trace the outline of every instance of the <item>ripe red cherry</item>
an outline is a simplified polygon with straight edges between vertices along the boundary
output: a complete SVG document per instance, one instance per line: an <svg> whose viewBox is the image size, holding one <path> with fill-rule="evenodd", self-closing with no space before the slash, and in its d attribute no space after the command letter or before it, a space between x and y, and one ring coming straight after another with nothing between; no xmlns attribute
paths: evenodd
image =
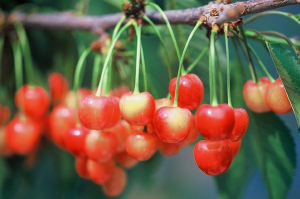
<svg viewBox="0 0 300 199"><path fill-rule="evenodd" d="M205 174L215 176L213 175L218 175L223 173L230 167L233 157L233 153L232 148L230 144L227 140L219 140L215 141L207 140L202 140L197 143L194 148L194 158L198 166Z"/></svg>
<svg viewBox="0 0 300 199"><path fill-rule="evenodd" d="M50 92L51 102L53 104L57 104L63 101L68 91L68 81L59 73L54 72L49 75L48 80L49 88Z"/></svg>
<svg viewBox="0 0 300 199"><path fill-rule="evenodd" d="M126 121L132 125L142 126L146 125L151 122L155 111L155 102L153 96L148 92L136 93L132 92L128 92L124 94L123 94L120 100L120 107L121 113L123 117Z"/></svg>
<svg viewBox="0 0 300 199"><path fill-rule="evenodd" d="M161 140L168 143L177 143L183 141L188 135L191 128L193 124L193 116L189 110L184 108L176 107L170 107L164 106L157 110L154 116L153 121L156 133Z"/></svg>
<svg viewBox="0 0 300 199"><path fill-rule="evenodd" d="M34 119L40 119L44 117L48 109L50 104L50 100L48 94L45 89L39 86L34 86L24 85L16 92L15 97L15 102L17 106L21 108L26 116L31 118Z"/></svg>
<svg viewBox="0 0 300 199"><path fill-rule="evenodd" d="M240 149L241 145L242 139L239 140L234 142L229 141L230 144L232 148L233 154L233 158L237 155Z"/></svg>
<svg viewBox="0 0 300 199"><path fill-rule="evenodd" d="M270 84L267 90L265 99L267 104L273 112L280 114L284 114L288 113L292 111L292 107L285 91L285 89L280 78L279 78Z"/></svg>
<svg viewBox="0 0 300 199"><path fill-rule="evenodd" d="M116 153L115 155L117 160L120 165L121 166L128 169L134 167L136 164L137 166L138 161L139 160L137 160L127 153L127 151L123 151L123 152Z"/></svg>
<svg viewBox="0 0 300 199"><path fill-rule="evenodd" d="M109 181L104 184L103 183L102 189L103 187L104 192L107 196L111 196L111 197L120 195L123 191L127 183L127 177L126 173L123 168L117 167L116 167L112 175L112 176Z"/></svg>
<svg viewBox="0 0 300 199"><path fill-rule="evenodd" d="M179 88L178 99L178 106L182 108L186 108L190 110L194 109L198 107L202 101L204 93L204 87L202 82L198 76L194 74L188 74L180 76ZM177 77L176 77L171 80L171 81L169 85L169 92L173 100L175 98L175 94Z"/></svg>
<svg viewBox="0 0 300 199"><path fill-rule="evenodd" d="M100 131L96 130L91 130L86 137L85 144L85 150L87 157L88 157L99 162L105 162L112 158L115 153L117 145L117 140L116 136L113 131L105 130Z"/></svg>
<svg viewBox="0 0 300 199"><path fill-rule="evenodd" d="M127 153L137 160L142 161L148 160L149 159L154 155L157 150L158 146L158 139L156 135L143 132L138 130L134 130L128 137L126 141L126 149Z"/></svg>
<svg viewBox="0 0 300 199"><path fill-rule="evenodd" d="M78 115L81 123L87 128L95 130L100 130L104 128L112 127L117 122L118 122L116 118L120 119L121 115L119 114L119 110L116 106L116 102L114 98L110 97L89 95L82 100L78 108Z"/></svg>
<svg viewBox="0 0 300 199"><path fill-rule="evenodd" d="M128 123L124 120L119 120L119 122L113 127L109 130L113 131L116 136L117 145L116 148L116 152L121 152L126 150L125 147L125 143L127 138L131 132L132 130L130 124Z"/></svg>
<svg viewBox="0 0 300 199"><path fill-rule="evenodd" d="M83 178L89 178L89 174L87 170L87 160L89 160L85 157L76 157L75 162L75 168L78 175Z"/></svg>
<svg viewBox="0 0 300 199"><path fill-rule="evenodd" d="M264 78L260 78L258 83L254 84L252 80L247 81L244 86L243 89L243 96L246 104L249 109L254 112L259 113L267 112L271 110L267 104L265 98L267 90L270 84L270 80L266 77L262 77Z"/></svg>
<svg viewBox="0 0 300 199"><path fill-rule="evenodd" d="M182 146L186 146L190 145L196 141L198 137L199 133L198 134L198 130L195 124L194 119L193 120L193 124L188 135L183 141L182 141L178 143Z"/></svg>
<svg viewBox="0 0 300 199"><path fill-rule="evenodd" d="M114 170L116 167L115 163L113 159L110 159L109 161L102 163L95 161L91 159L88 159L86 165L87 163L87 170L90 177L95 183L103 185L104 184L109 181L113 174Z"/></svg>
<svg viewBox="0 0 300 199"><path fill-rule="evenodd" d="M228 138L230 141L235 142L241 139L245 134L247 130L249 123L249 118L248 114L245 109L241 108L235 108L233 109L234 113L235 121L233 129L231 133Z"/></svg>
<svg viewBox="0 0 300 199"><path fill-rule="evenodd" d="M195 116L195 123L200 133L204 139L211 140L220 140L224 139L228 137L232 131L235 122L234 117L234 112L232 108L226 104L220 104L216 106L214 106L207 104L202 104L197 110Z"/></svg>
<svg viewBox="0 0 300 199"><path fill-rule="evenodd" d="M180 152L181 148L181 145L178 143L167 143L160 140L159 141L158 149L159 151L162 155L167 157L172 156Z"/></svg>
<svg viewBox="0 0 300 199"><path fill-rule="evenodd" d="M39 143L41 133L40 132L40 126L32 120L29 119L16 117L8 123L5 129L5 141L9 147L10 148L16 153L24 155L29 153L33 151L36 148Z"/></svg>

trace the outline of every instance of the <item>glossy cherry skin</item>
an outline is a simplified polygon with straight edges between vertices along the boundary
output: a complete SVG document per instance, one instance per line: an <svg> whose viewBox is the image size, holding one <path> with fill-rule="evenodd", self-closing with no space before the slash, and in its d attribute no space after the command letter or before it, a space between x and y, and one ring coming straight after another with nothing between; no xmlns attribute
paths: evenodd
<svg viewBox="0 0 300 199"><path fill-rule="evenodd" d="M234 113L233 109L226 104L220 104L216 106L214 106L207 104L202 104L197 110L195 116L195 123L199 131L199 132L204 139L211 140L220 140L224 139L228 137L232 131L235 122L234 117Z"/></svg>
<svg viewBox="0 0 300 199"><path fill-rule="evenodd" d="M137 160L127 153L127 151L123 151L123 152L116 153L115 156L117 160L120 165L121 166L128 169L131 168L133 168L139 161Z"/></svg>
<svg viewBox="0 0 300 199"><path fill-rule="evenodd" d="M155 102L153 96L148 92L136 93L132 92L128 92L124 94L123 94L120 100L120 108L122 116L126 121L132 125L141 126L147 125L147 124L151 122L155 111Z"/></svg>
<svg viewBox="0 0 300 199"><path fill-rule="evenodd" d="M245 84L243 88L243 96L246 104L249 109L254 112L259 113L268 112L271 110L267 104L265 98L267 90L270 84L270 80L266 77L262 77L264 78L260 78L258 83L254 84L252 80L248 80Z"/></svg>
<svg viewBox="0 0 300 199"><path fill-rule="evenodd" d="M5 141L9 147L11 149L12 149L14 153L25 155L31 152L38 146L41 134L40 130L40 126L32 120L24 118L20 119L19 117L16 117L8 123L5 129Z"/></svg>
<svg viewBox="0 0 300 199"><path fill-rule="evenodd" d="M190 110L184 108L176 107L172 107L164 106L157 110L154 116L153 121L156 133L161 140L168 143L177 143L183 141L188 135L193 124L193 116L190 111Z"/></svg>
<svg viewBox="0 0 300 199"><path fill-rule="evenodd" d="M53 73L51 73L48 78L48 82L50 93L51 103L54 104L62 103L68 91L68 82L64 77L62 74L55 72Z"/></svg>
<svg viewBox="0 0 300 199"><path fill-rule="evenodd" d="M83 178L90 178L89 174L87 170L87 160L89 160L85 157L76 157L75 162L75 168L78 175Z"/></svg>
<svg viewBox="0 0 300 199"><path fill-rule="evenodd" d="M234 142L229 141L230 144L232 148L233 154L233 158L237 155L240 149L242 141L242 139L239 140Z"/></svg>
<svg viewBox="0 0 300 199"><path fill-rule="evenodd" d="M108 182L112 176L115 168L116 167L115 163L113 159L111 159L106 162L102 163L95 161L91 159L88 159L86 165L87 163L87 170L89 175L93 182L97 183L102 185Z"/></svg>
<svg viewBox="0 0 300 199"><path fill-rule="evenodd" d="M157 150L158 146L158 139L156 135L147 133L138 130L134 130L128 137L126 141L126 150L128 154L137 160L142 161L148 160L149 159L154 155Z"/></svg>
<svg viewBox="0 0 300 199"><path fill-rule="evenodd" d="M182 108L186 108L190 110L194 109L198 107L202 101L204 93L204 87L202 82L198 76L194 74L188 74L180 76L179 88L178 99L178 106ZM177 76L170 81L169 88L169 92L173 100L175 97L175 95Z"/></svg>
<svg viewBox="0 0 300 199"><path fill-rule="evenodd" d="M112 176L109 181L102 185L103 190L106 195L112 197L120 195L123 191L127 183L127 175L123 168L117 167L116 167L113 172Z"/></svg>
<svg viewBox="0 0 300 199"><path fill-rule="evenodd" d="M284 87L280 78L279 78L270 84L267 90L265 99L267 104L273 112L280 114L284 114L288 113L292 111L292 107L288 98Z"/></svg>
<svg viewBox="0 0 300 199"><path fill-rule="evenodd" d="M85 126L87 128L95 130L100 130L105 128L112 127L117 121L116 117L118 117L118 121L121 117L118 107L117 109L116 107L116 101L111 97L100 96L100 97L92 95L89 95L82 100L78 108L78 114L81 124Z"/></svg>
<svg viewBox="0 0 300 199"><path fill-rule="evenodd" d="M104 130L100 131L96 130L91 130L86 137L85 144L85 150L87 157L88 157L99 162L105 162L112 158L115 153L117 145L117 140L116 136L113 131L108 130Z"/></svg>
<svg viewBox="0 0 300 199"><path fill-rule="evenodd" d="M196 144L194 148L194 158L198 166L205 174L210 175L212 176L221 174L225 172L230 166L233 159L233 153L232 148L228 140L219 140L215 141L207 140L202 140L197 143Z"/></svg>
<svg viewBox="0 0 300 199"><path fill-rule="evenodd" d="M241 108L235 108L233 109L234 113L235 121L233 129L228 138L230 141L235 142L241 139L246 133L249 123L249 118L248 114L245 109Z"/></svg>
<svg viewBox="0 0 300 199"><path fill-rule="evenodd" d="M15 102L16 106L20 107L26 116L31 118L34 119L40 119L44 117L49 108L50 103L50 99L48 94L46 90L43 88L39 86L34 86L24 85L16 92L15 97Z"/></svg>

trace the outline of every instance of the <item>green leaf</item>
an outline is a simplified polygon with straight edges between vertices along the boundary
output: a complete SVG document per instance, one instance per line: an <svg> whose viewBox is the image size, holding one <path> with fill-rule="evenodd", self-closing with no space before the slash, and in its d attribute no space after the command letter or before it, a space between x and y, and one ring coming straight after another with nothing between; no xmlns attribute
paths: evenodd
<svg viewBox="0 0 300 199"><path fill-rule="evenodd" d="M298 124L299 126L300 124L300 70L300 64L299 60L296 60L294 56L290 53L290 51L281 45L279 44L271 44L271 42L268 46L270 54L276 67L278 73L281 79L287 93L287 95L290 101L294 111Z"/></svg>

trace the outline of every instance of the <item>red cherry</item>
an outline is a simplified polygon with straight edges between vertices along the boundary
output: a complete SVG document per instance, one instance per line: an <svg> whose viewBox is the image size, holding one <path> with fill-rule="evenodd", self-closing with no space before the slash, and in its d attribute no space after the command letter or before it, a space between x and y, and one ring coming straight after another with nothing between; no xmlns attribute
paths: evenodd
<svg viewBox="0 0 300 199"><path fill-rule="evenodd" d="M64 101L64 105L65 104L69 107L74 109L78 109L76 108L78 107L80 103L83 99L84 98L90 95L92 95L92 91L89 89L85 88L81 88L79 89L78 89L76 93L77 95L77 106L76 104L76 100L75 95L73 91L69 91L66 96Z"/></svg>
<svg viewBox="0 0 300 199"><path fill-rule="evenodd" d="M85 150L87 157L88 157L99 162L105 162L112 158L115 153L117 145L117 140L116 136L113 131L105 130L100 131L96 130L91 130L86 137L85 144Z"/></svg>
<svg viewBox="0 0 300 199"><path fill-rule="evenodd" d="M233 153L232 148L230 144L227 140L219 140L215 141L207 140L202 140L197 143L194 148L194 158L198 166L205 174L210 175L218 175L224 173L230 167L233 157Z"/></svg>
<svg viewBox="0 0 300 199"><path fill-rule="evenodd" d="M111 197L120 195L123 191L127 183L127 177L126 173L122 168L118 167L116 167L113 172L112 176L109 181L104 184L103 183L102 189L103 187L104 192L106 195Z"/></svg>
<svg viewBox="0 0 300 199"><path fill-rule="evenodd" d="M89 160L85 157L76 157L75 162L75 168L78 175L83 178L89 178L89 174L87 170L87 160Z"/></svg>
<svg viewBox="0 0 300 199"><path fill-rule="evenodd" d="M282 82L280 78L279 78L270 84L267 90L265 99L267 104L273 112L280 114L284 114L288 113L292 111L292 107L285 91L285 89Z"/></svg>
<svg viewBox="0 0 300 199"><path fill-rule="evenodd" d="M113 131L116 136L117 145L116 148L116 152L121 152L126 150L125 147L125 143L127 138L131 132L132 130L130 124L128 123L124 120L119 120L119 122L113 127L109 130Z"/></svg>
<svg viewBox="0 0 300 199"><path fill-rule="evenodd" d="M255 84L254 84L252 80L247 81L244 86L243 89L243 96L246 104L249 109L254 112L259 113L267 112L271 110L267 104L265 98L267 90L270 84L270 80L266 77L262 77L264 78L260 78L259 82Z"/></svg>
<svg viewBox="0 0 300 199"><path fill-rule="evenodd" d="M154 99L150 93L148 92L136 93L132 92L128 92L124 94L123 94L120 100L120 107L121 113L124 119L129 123L133 125L142 126L146 125L151 122L154 114L155 108L155 103Z"/></svg>
<svg viewBox="0 0 300 199"><path fill-rule="evenodd" d="M191 129L190 130L188 136L182 141L178 143L182 146L186 146L190 145L196 141L198 137L199 133L198 134L198 130L195 124L194 119L193 120L193 124Z"/></svg>
<svg viewBox="0 0 300 199"><path fill-rule="evenodd" d="M1 103L0 106L0 125L6 124L9 120L10 116L10 109L6 106L1 106Z"/></svg>
<svg viewBox="0 0 300 199"><path fill-rule="evenodd" d="M115 163L113 159L110 159L109 161L102 163L95 161L91 159L88 159L86 165L87 163L87 170L90 177L95 183L103 185L104 184L108 182L112 176L115 168L116 167Z"/></svg>
<svg viewBox="0 0 300 199"><path fill-rule="evenodd" d="M134 167L136 164L137 166L138 161L139 160L137 160L127 153L127 151L123 151L123 152L116 153L115 155L117 160L120 165L121 166L128 169Z"/></svg>
<svg viewBox="0 0 300 199"><path fill-rule="evenodd" d="M229 141L230 144L232 148L233 154L233 158L237 155L240 149L241 145L242 139L239 140L234 142Z"/></svg>
<svg viewBox="0 0 300 199"><path fill-rule="evenodd" d="M234 117L234 112L232 108L226 104L220 104L216 106L214 106L207 104L202 104L197 110L195 116L195 123L200 133L204 139L211 140L220 140L224 139L228 137L232 131L235 122Z"/></svg>
<svg viewBox="0 0 300 199"><path fill-rule="evenodd" d="M53 104L57 104L63 101L68 91L68 81L59 73L54 72L49 75L48 80L49 88L50 92L51 102Z"/></svg>
<svg viewBox="0 0 300 199"><path fill-rule="evenodd" d="M48 94L45 89L39 86L34 86L24 85L16 92L15 97L15 101L16 105L22 109L25 115L29 117L34 119L38 119L43 118L48 110L50 104L50 100Z"/></svg>
<svg viewBox="0 0 300 199"><path fill-rule="evenodd" d="M29 153L33 151L37 146L39 143L41 133L40 132L40 126L32 120L24 118L21 119L18 117L10 121L7 125L5 129L5 141L9 147L10 148L16 153L24 155Z"/></svg>
<svg viewBox="0 0 300 199"><path fill-rule="evenodd" d="M204 87L202 82L198 76L194 74L188 74L180 76L179 88L178 99L178 106L182 108L186 108L191 110L197 108L200 104L202 101L204 93ZM175 93L176 87L177 77L176 77L171 80L171 81L169 85L169 92L173 100L175 97Z"/></svg>
<svg viewBox="0 0 300 199"><path fill-rule="evenodd" d="M193 116L189 110L184 108L176 107L170 107L164 106L157 110L154 116L153 122L155 129L156 132L159 138L163 141L169 143L177 143L183 141L188 135L191 128L193 124Z"/></svg>
<svg viewBox="0 0 300 199"><path fill-rule="evenodd" d="M162 155L167 157L172 156L180 152L181 148L181 145L178 143L167 143L160 140L159 141L158 149L159 151Z"/></svg>
<svg viewBox="0 0 300 199"><path fill-rule="evenodd" d="M89 130L82 126L79 126L71 128L63 135L63 138L64 144L67 150L75 156L79 156L84 157L86 156L85 149L85 143L87 135L89 132Z"/></svg>
<svg viewBox="0 0 300 199"><path fill-rule="evenodd" d="M158 139L156 135L147 133L138 130L134 130L128 137L126 141L126 149L127 153L137 160L142 161L148 160L149 159L154 155L157 150L158 146Z"/></svg>
<svg viewBox="0 0 300 199"><path fill-rule="evenodd" d="M116 106L116 99L111 97L100 96L100 97L92 95L89 95L82 100L78 108L78 115L81 123L87 128L95 130L100 130L104 128L112 127L121 117L120 113L118 116L119 110Z"/></svg>
<svg viewBox="0 0 300 199"><path fill-rule="evenodd" d="M247 130L249 123L249 118L248 114L245 109L241 108L234 108L233 111L234 111L234 115L235 121L233 129L231 133L228 138L230 141L234 142L240 140L245 134Z"/></svg>
<svg viewBox="0 0 300 199"><path fill-rule="evenodd" d="M155 100L155 111L156 111L160 108L164 106L170 106L170 108L173 104L173 101L171 99L167 98L163 98Z"/></svg>

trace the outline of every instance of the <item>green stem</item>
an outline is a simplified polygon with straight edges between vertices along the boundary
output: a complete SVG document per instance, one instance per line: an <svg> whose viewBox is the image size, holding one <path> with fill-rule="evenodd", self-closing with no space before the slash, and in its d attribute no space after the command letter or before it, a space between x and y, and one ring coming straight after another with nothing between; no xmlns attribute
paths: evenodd
<svg viewBox="0 0 300 199"><path fill-rule="evenodd" d="M15 75L15 81L16 91L18 91L21 87L23 83L23 77L22 60L22 55L20 46L17 41L13 40L12 43L12 47L14 59Z"/></svg>
<svg viewBox="0 0 300 199"><path fill-rule="evenodd" d="M230 63L229 52L228 37L227 38L228 30L228 24L224 25L224 33L226 52L226 57L227 73L227 92L228 104L231 108L232 106L231 94L230 79Z"/></svg>
<svg viewBox="0 0 300 199"><path fill-rule="evenodd" d="M101 75L98 87L95 95L97 96L101 96L101 92L104 79L104 75L105 76L108 64L108 63L110 60L110 58L112 55L113 50L116 43L118 39L124 31L132 25L132 22L128 22L125 26L124 25L112 40L103 66Z"/></svg>
<svg viewBox="0 0 300 199"><path fill-rule="evenodd" d="M144 53L142 45L141 46L141 57L142 69L143 73L144 85L144 90L147 91L148 89L147 73L145 60Z"/></svg>
<svg viewBox="0 0 300 199"><path fill-rule="evenodd" d="M165 56L166 56L167 64L166 63L167 69L168 71L169 81L171 81L172 75L171 64L169 56L167 50L166 46L162 37L159 31L156 27L154 23L145 15L143 17L144 20L150 24L150 25L154 30L160 41L160 43L163 48Z"/></svg>
<svg viewBox="0 0 300 199"><path fill-rule="evenodd" d="M25 68L27 69L25 70L26 74L27 81L30 86L33 86L34 84L34 80L35 78L33 64L31 53L27 38L26 33L21 23L15 23L14 26L16 30L18 37L20 41L22 52L24 56Z"/></svg>
<svg viewBox="0 0 300 199"><path fill-rule="evenodd" d="M198 56L193 62L186 70L186 73L189 73L192 69L193 71L193 69L201 60L207 53L209 49L209 45L207 45Z"/></svg>
<svg viewBox="0 0 300 199"><path fill-rule="evenodd" d="M114 39L116 37L117 33L119 30L124 21L125 21L126 17L127 16L123 15L116 25L112 35L112 39Z"/></svg>
<svg viewBox="0 0 300 199"><path fill-rule="evenodd" d="M92 79L92 90L93 92L96 88L98 80L98 78L100 71L101 66L100 66L102 58L101 54L97 54L94 60L93 70Z"/></svg>
<svg viewBox="0 0 300 199"><path fill-rule="evenodd" d="M254 16L249 18L242 23L244 24L248 23L260 17L268 15L272 15L272 14L284 16L293 20L300 25L300 21L294 16L289 13L278 11L269 11L265 12L259 13L255 15Z"/></svg>
<svg viewBox="0 0 300 199"><path fill-rule="evenodd" d="M210 46L209 63L209 73L210 91L210 104L213 106L217 106L218 104L217 96L216 81L215 63L215 36L217 35L217 31L212 31L210 37Z"/></svg>
<svg viewBox="0 0 300 199"><path fill-rule="evenodd" d="M141 28L137 23L133 23L134 28L136 33L137 39L137 44L136 61L136 67L135 80L134 93L139 93L139 72L140 64L141 48Z"/></svg>
<svg viewBox="0 0 300 199"><path fill-rule="evenodd" d="M177 77L176 88L175 93L174 102L173 106L176 107L178 106L178 96L180 77L183 66L184 57L187 51L188 46L193 36L198 29L202 23L203 22L198 21L194 28L190 34L185 45L180 61Z"/></svg>
<svg viewBox="0 0 300 199"><path fill-rule="evenodd" d="M225 99L224 101L224 92L223 75L220 65L221 67L220 60L218 53L218 49L215 50L216 56L216 64L217 62L216 67L216 71L218 76L218 80L219 86L218 84L219 92L219 103L224 103Z"/></svg>

